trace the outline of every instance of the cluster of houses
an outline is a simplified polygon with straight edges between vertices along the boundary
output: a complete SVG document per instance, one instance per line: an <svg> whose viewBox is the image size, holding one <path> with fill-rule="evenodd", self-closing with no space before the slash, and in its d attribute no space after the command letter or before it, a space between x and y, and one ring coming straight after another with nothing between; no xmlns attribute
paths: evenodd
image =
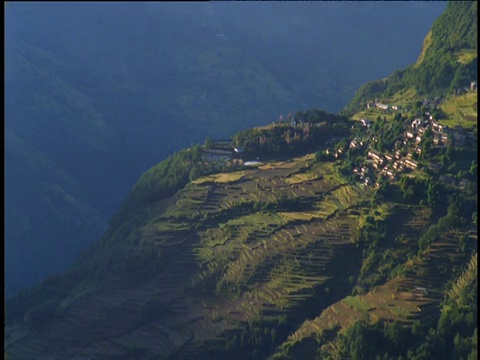
<svg viewBox="0 0 480 360"><path fill-rule="evenodd" d="M367 109L375 108L386 111L393 110L398 111L402 110L401 106L397 105L390 105L375 101L367 101L366 104Z"/></svg>
<svg viewBox="0 0 480 360"><path fill-rule="evenodd" d="M419 117L411 121L406 121L406 129L403 135L403 139L396 141L394 154L389 153L381 154L371 149L366 154L365 165L353 169L353 173L358 176L364 185L379 185L373 179L382 176L388 179L393 180L397 179L399 174L408 171L413 171L418 169L420 165L415 159L415 154L421 154L422 148L419 146L426 131L431 130L433 134L433 147L444 147L450 144L455 147L461 147L465 145L467 141L471 141L475 139L474 134L466 132L461 128L450 128L435 121L427 111L426 118ZM376 137L371 135L370 139L366 140L355 138L350 142L349 147L355 149L361 149L367 147L369 141L376 142ZM368 119L361 119L358 123L362 126L370 128L372 121ZM438 172L440 165L432 163L428 167L433 171ZM342 155L341 148L332 153L336 159ZM467 180L458 184L461 188L468 186ZM449 179L444 179L447 183Z"/></svg>
<svg viewBox="0 0 480 360"><path fill-rule="evenodd" d="M475 139L473 134L466 132L460 127L452 129L435 121L431 115L428 120L426 120L419 118L414 119L409 129L405 131L404 145L410 142L417 144L421 142L423 136L428 129L431 129L433 134L433 147L445 147L450 143L455 147L460 147L464 146L466 141Z"/></svg>
<svg viewBox="0 0 480 360"><path fill-rule="evenodd" d="M399 173L406 171L406 169L410 169L415 170L418 166L417 162L409 158L403 159L401 152L397 151L395 155L387 154L382 155L370 149L367 153L367 158L366 165L359 168L354 168L353 172L361 177L360 179L364 185L374 185L372 178L374 174L384 176L391 180L395 180Z"/></svg>
<svg viewBox="0 0 480 360"><path fill-rule="evenodd" d="M371 149L367 151L365 161L363 166L352 169L354 174L358 176L363 184L367 186L379 186L377 178L384 177L390 180L396 180L401 173L417 170L420 166L416 159L422 152L421 142L426 132L430 130L433 135L432 145L439 148L451 145L455 147L463 147L468 142L476 139L474 134L466 131L460 127L451 128L436 122L432 115L427 111L424 116L405 121L405 130L403 134L403 138L396 141L393 153L380 153ZM203 150L203 157L204 161L220 163L232 160L237 161L242 158L245 149L241 147L234 147L231 139L213 140L213 145ZM349 149L367 149L369 143L378 141L371 130L367 130L367 138L355 138L349 142ZM335 158L340 158L346 150L340 147L335 149L330 146L339 142L343 138L332 138L326 144L327 148L325 153ZM461 180L457 185L453 178L443 175L439 180L449 184L456 185L462 188L469 186L468 180ZM437 105L442 99L436 98L432 100L425 99L423 103L426 107ZM391 106L376 102L371 103L381 109L398 109L398 107ZM367 119L360 119L359 125L370 128L374 121ZM432 163L427 166L432 171L438 173L441 167L437 164ZM290 118L292 126L301 126L303 121Z"/></svg>
<svg viewBox="0 0 480 360"><path fill-rule="evenodd" d="M300 127L305 124L302 119L295 119L295 118L290 121L290 125L293 127ZM283 124L284 123L283 116L278 122L279 124ZM277 124L277 121L272 121L272 124Z"/></svg>

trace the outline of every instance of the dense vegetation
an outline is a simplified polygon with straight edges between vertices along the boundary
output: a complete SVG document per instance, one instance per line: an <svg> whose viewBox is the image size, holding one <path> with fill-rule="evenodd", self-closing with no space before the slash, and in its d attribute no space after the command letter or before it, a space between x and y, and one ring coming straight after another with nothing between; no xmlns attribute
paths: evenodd
<svg viewBox="0 0 480 360"><path fill-rule="evenodd" d="M432 27L431 32L427 35L421 55L416 64L410 66L403 70L398 70L385 79L370 82L360 87L353 99L342 111L347 114L352 114L368 100L379 98L388 98L398 92L413 87L421 95L428 95L432 97L441 95L445 96L458 89L469 87L471 81L476 81L478 76L477 69L478 65L477 58L477 1L449 1L445 12L436 20Z"/></svg>
<svg viewBox="0 0 480 360"><path fill-rule="evenodd" d="M233 136L234 143L245 148L246 156L252 157L256 156L263 160L274 158L280 158L285 156L290 157L313 152L320 148L324 148L326 142L333 138L338 138L347 136L349 132L349 120L345 117L314 109L304 112L298 112L290 119L286 122L280 122L271 126L242 131Z"/></svg>
<svg viewBox="0 0 480 360"><path fill-rule="evenodd" d="M166 159L150 169L144 174L140 178L133 188L126 201L127 208L131 202L138 207L147 204L163 199L172 195L187 184L189 181L194 180L201 175L206 174L214 168L212 165L203 162L202 157L202 150L200 145L194 145L190 148L179 151L173 154Z"/></svg>
<svg viewBox="0 0 480 360"><path fill-rule="evenodd" d="M476 323L477 313L477 283L473 282L461 292L460 299L449 299L444 301L441 315L434 326L429 327L417 322L409 329L404 327L398 322L391 323L382 321L370 324L360 319L343 334L339 335L338 342L338 355L355 359L413 359L418 360L425 359L464 359L472 360L477 358L478 347L477 342L477 327ZM332 354L326 351L318 350L317 359L330 359Z"/></svg>

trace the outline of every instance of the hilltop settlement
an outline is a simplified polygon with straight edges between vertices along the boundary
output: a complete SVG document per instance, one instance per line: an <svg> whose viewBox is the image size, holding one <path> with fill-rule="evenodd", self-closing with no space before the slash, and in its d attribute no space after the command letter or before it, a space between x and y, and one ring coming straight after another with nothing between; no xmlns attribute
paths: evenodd
<svg viewBox="0 0 480 360"><path fill-rule="evenodd" d="M216 140L207 139L203 151L203 160L208 163L241 166L253 166L261 164L259 160L265 157L271 159L273 155L281 156L284 150L291 149L295 141L305 145L305 134L312 134L314 140L305 146L293 147L297 150L303 149L307 152L317 151L317 161L328 161L343 160L338 162L343 174L349 181L379 188L383 181L393 182L398 181L402 175L411 178L419 174L430 176L438 176L440 182L463 189L471 185L471 171L455 172L455 165L446 166L454 151L459 152L476 149L476 128L450 127L442 124L436 117L443 113L436 108L444 99L425 99L422 103L402 108L373 101L367 103L391 115L394 119L390 121L380 115L374 120L363 118L358 121L347 120L337 116L335 126L337 130L343 127L343 131L335 131L328 137L325 130L332 130L333 120L319 121L326 115L320 111L312 111L304 114L300 112L293 117L289 114L290 122L284 122L281 115L279 121L265 127L250 131L250 136ZM275 141L279 142L274 155L265 145ZM471 167L476 169L476 157L470 156ZM321 139L314 129L323 129Z"/></svg>

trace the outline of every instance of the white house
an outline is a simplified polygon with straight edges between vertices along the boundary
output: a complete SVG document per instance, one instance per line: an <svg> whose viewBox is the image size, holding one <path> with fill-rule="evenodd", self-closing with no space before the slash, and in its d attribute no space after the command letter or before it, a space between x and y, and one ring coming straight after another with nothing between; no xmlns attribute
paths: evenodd
<svg viewBox="0 0 480 360"><path fill-rule="evenodd" d="M380 103L376 103L376 107L383 110L389 110L390 106L389 108L389 105L384 104Z"/></svg>
<svg viewBox="0 0 480 360"><path fill-rule="evenodd" d="M360 122L362 126L366 126L368 127L372 122L371 120L367 119L361 119Z"/></svg>

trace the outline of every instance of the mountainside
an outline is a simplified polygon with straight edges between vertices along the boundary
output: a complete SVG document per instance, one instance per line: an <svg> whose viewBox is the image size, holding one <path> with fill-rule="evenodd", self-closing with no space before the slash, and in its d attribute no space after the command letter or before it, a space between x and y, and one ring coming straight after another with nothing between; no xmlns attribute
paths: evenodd
<svg viewBox="0 0 480 360"><path fill-rule="evenodd" d="M187 26L182 26L181 14L166 11L152 17L130 4L120 4L113 9L117 25L99 5L80 4L74 5L29 5L34 8L28 13L28 5L16 4L23 10L23 16L13 17L19 21L7 29L6 88L6 128L21 138L26 147L36 148L72 180L75 186L62 187L62 180L41 164L35 164L20 144L7 143L7 153L34 167L25 169L21 182L7 182L7 213L10 226L20 230L14 238L8 236L7 243L14 243L18 251L8 253L8 257L20 266L7 268L7 289L11 291L40 281L45 274L65 268L85 245L99 237L106 218L118 205L140 173L175 150L194 142L202 141L211 129L214 135L223 136L253 124L257 118L278 118L278 112L302 106L291 93L275 80L264 67L230 41L218 38L215 25L190 20ZM93 231L83 235L85 223L67 222L66 233L61 233L57 224L64 221L48 206L42 210L22 200L33 188L60 186L65 195L93 209L90 217L96 218ZM14 209L19 209L25 216L34 218L38 212L48 213L52 220L34 224L23 222ZM44 199L55 204L59 211L70 211L50 192L42 191ZM17 162L7 157L7 178L16 178ZM137 16L129 20L129 26L124 30L121 20L126 11L137 11ZM57 261L54 255L55 248L63 248L65 261ZM82 217L83 207L75 205L77 212L70 212L70 219ZM42 172L42 183L35 173L35 167ZM156 37L144 37L149 32L158 33ZM34 244L40 241L44 245L37 250ZM47 261L38 261L39 252ZM182 47L175 47L173 42L180 42ZM175 28L175 32L169 30L169 24ZM135 20L144 17L146 22Z"/></svg>
<svg viewBox="0 0 480 360"><path fill-rule="evenodd" d="M5 203L7 208L5 214L5 253L6 281L8 285L28 284L34 281L39 282L53 271L62 271L72 263L68 255L80 251L82 245L91 243L100 236L105 229L104 225L107 221L104 215L90 204L84 202L86 192L84 187L62 170L60 166L39 150L27 142L12 130L7 130L5 136L6 143L5 152L5 187L9 190L5 192ZM29 250L25 251L25 239L29 239ZM62 241L50 241L59 237ZM36 267L35 273L30 271ZM31 229L36 229L34 234Z"/></svg>
<svg viewBox="0 0 480 360"><path fill-rule="evenodd" d="M439 120L439 116L451 116L462 108L462 119L477 115L476 107L470 104L477 89L471 88L464 94L446 99L440 111L433 99L435 92L422 94L428 101L419 103L412 89L405 90L401 109L375 107L379 114L373 121L357 114L351 118L314 109L292 113L269 125L238 131L230 138L207 138L203 144L179 150L141 175L100 239L82 252L75 264L64 273L6 299L5 355L10 359L52 358L85 359L392 359L475 359L477 355L477 163L478 141L476 123L452 127ZM465 10L465 3L451 2L442 18L450 21L435 23L418 64L419 70L429 62L429 48L446 54L447 41L438 46L434 33L444 31L443 39L453 38L476 14ZM69 191L76 183L62 171L60 187ZM47 166L56 166L35 147L27 148ZM439 86L439 92L450 91L446 82Z"/></svg>
<svg viewBox="0 0 480 360"><path fill-rule="evenodd" d="M224 27L234 41L246 48L269 68L279 81L301 98L308 108L316 107L333 112L339 111L351 100L358 86L373 78L385 76L398 68L408 65L416 58L421 47L421 41L433 22L445 8L445 2L351 2L347 4L339 2L303 2L289 3L253 2L249 8L241 2L231 3L220 2L214 8Z"/></svg>
<svg viewBox="0 0 480 360"><path fill-rule="evenodd" d="M278 358L323 358L344 352L349 333L332 343L336 333L368 315L370 321L394 321L401 337L414 336L415 341L425 342L420 332L435 324L440 314L439 307L445 297L466 299L461 304L474 304L476 278L472 272L476 265L476 233L472 229L474 183L466 191L437 182L425 172L407 174L393 186L384 181L378 190L353 181L345 172L356 158L351 148L339 163L322 158L328 139L332 139L341 150L353 124L344 119L319 112L297 113L305 122L300 125L278 124L237 134L232 141L235 147L243 146L245 155L227 162L205 161L208 151L227 151L196 147L179 152L144 175L102 239L82 254L75 266L62 276L53 278L7 302L7 354L12 358L29 358L41 355L59 358L238 358L264 358L268 355ZM477 150L470 147L461 150L468 165ZM249 167L246 160L259 156L268 162ZM462 335L469 342L471 320ZM465 307L469 317L477 319L471 307ZM169 185L170 190L162 193L160 184ZM311 153L306 156L291 158L295 153ZM380 335L384 333L381 327L373 329ZM465 172L463 163L453 160ZM398 344L390 352L401 351ZM274 161L287 155L288 160ZM412 325L416 332L409 336Z"/></svg>
<svg viewBox="0 0 480 360"><path fill-rule="evenodd" d="M204 3L200 4L148 3L12 3L6 5L5 64L5 101L6 129L19 142L6 141L7 215L7 249L6 290L9 294L38 282L47 274L60 270L73 261L79 250L99 238L109 218L140 174L172 152L209 137L224 137L243 129L277 119L280 114L314 105L333 111L340 109L358 85L371 78L380 76L413 60L423 35L444 6L440 3L394 4L397 17L389 20L388 31L380 32L392 7L380 4L366 3L346 11L341 4ZM379 52L373 36L396 42L400 55ZM403 29L402 14L410 16L408 30ZM357 31L347 31L360 26L364 29L363 36ZM329 22L340 17L344 22ZM60 257L54 249L63 249ZM370 17L383 20L364 21ZM360 53L354 57L349 51Z"/></svg>
<svg viewBox="0 0 480 360"><path fill-rule="evenodd" d="M477 1L456 1L449 2L445 11L434 23L431 30L426 36L421 53L416 63L402 70L396 71L388 77L365 84L357 92L352 100L341 112L351 115L366 105L367 101L377 99L394 98L396 94L400 94L399 99L403 98L402 92L408 92L411 88L418 96L417 100L425 98L427 94L432 97L445 96L464 88L470 88L471 81L477 81L478 75L477 69L478 65L477 56Z"/></svg>

